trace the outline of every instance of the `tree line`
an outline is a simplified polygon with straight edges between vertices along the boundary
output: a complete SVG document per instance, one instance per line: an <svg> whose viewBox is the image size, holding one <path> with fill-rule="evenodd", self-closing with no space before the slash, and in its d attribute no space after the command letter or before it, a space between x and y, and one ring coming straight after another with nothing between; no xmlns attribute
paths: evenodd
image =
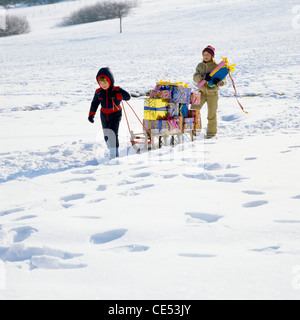
<svg viewBox="0 0 300 320"><path fill-rule="evenodd" d="M106 0L106 1L99 2L93 5L86 6L74 12L69 16L64 19L60 26L65 26L88 23L93 22L114 19L120 19L120 33L122 33L122 21L123 17L129 15L133 8L137 6L137 0L115 1L110 1ZM30 32L30 25L25 17L12 16L8 14L0 15L0 37L15 35L26 33ZM0 4L8 2L17 2L21 0L0 0ZM58 0L43 0L43 2L48 1L46 2L50 3L58 2ZM23 4L25 2L32 2L35 0L23 0Z"/></svg>
<svg viewBox="0 0 300 320"><path fill-rule="evenodd" d="M61 0L0 0L0 6L4 6L5 7L11 5L16 5L22 3L27 5L42 4L51 4L63 1Z"/></svg>
<svg viewBox="0 0 300 320"><path fill-rule="evenodd" d="M99 2L93 5L86 6L73 13L68 17L65 18L62 24L63 26L80 24L93 22L113 19L120 18L120 33L122 33L122 21L123 17L129 15L133 8L137 6L137 0L128 0L126 1L121 1L117 2L113 1L107 1Z"/></svg>

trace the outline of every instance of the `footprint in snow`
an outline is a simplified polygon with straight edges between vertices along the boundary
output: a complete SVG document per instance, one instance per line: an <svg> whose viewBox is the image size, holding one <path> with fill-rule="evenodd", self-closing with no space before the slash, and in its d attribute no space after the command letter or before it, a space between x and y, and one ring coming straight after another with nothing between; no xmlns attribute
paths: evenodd
<svg viewBox="0 0 300 320"><path fill-rule="evenodd" d="M251 161L256 160L258 159L255 157L249 157L244 159L247 161Z"/></svg>
<svg viewBox="0 0 300 320"><path fill-rule="evenodd" d="M215 180L216 178L215 176L206 172L198 174L182 174L184 177L192 179L207 180Z"/></svg>
<svg viewBox="0 0 300 320"><path fill-rule="evenodd" d="M293 196L292 199L295 199L300 200L300 195L296 195L298 196ZM1 214L0 213L0 215L1 215Z"/></svg>
<svg viewBox="0 0 300 320"><path fill-rule="evenodd" d="M270 254L278 254L282 253L278 251L280 248L280 246L269 246L269 247L254 249L249 250L251 251L263 253Z"/></svg>
<svg viewBox="0 0 300 320"><path fill-rule="evenodd" d="M223 169L223 166L221 164L217 163L209 163L211 164L206 164L204 165L204 169L210 171L219 170Z"/></svg>
<svg viewBox="0 0 300 320"><path fill-rule="evenodd" d="M62 197L59 199L65 202L71 202L69 201L79 200L85 198L85 194L80 193L78 194L74 194Z"/></svg>
<svg viewBox="0 0 300 320"><path fill-rule="evenodd" d="M106 198L101 198L97 199L91 200L87 203L99 203L106 200Z"/></svg>
<svg viewBox="0 0 300 320"><path fill-rule="evenodd" d="M193 219L188 219L187 222L190 223L196 222L201 223L212 223L219 222L217 221L224 217L222 216L212 214L200 213L195 212L193 213L185 213L185 215L189 216Z"/></svg>
<svg viewBox="0 0 300 320"><path fill-rule="evenodd" d="M97 170L94 169L82 169L84 170L79 170L73 171L70 173L74 174L78 175L76 174L81 174L85 175L92 174Z"/></svg>
<svg viewBox="0 0 300 320"><path fill-rule="evenodd" d="M99 185L96 190L99 191L105 191L107 188L107 186L105 185Z"/></svg>
<svg viewBox="0 0 300 320"><path fill-rule="evenodd" d="M246 191L241 191L244 193L250 195L263 195L266 193L259 191L245 190Z"/></svg>
<svg viewBox="0 0 300 320"><path fill-rule="evenodd" d="M229 173L231 174L217 175L217 180L218 182L222 182L235 183L245 179L246 178L244 178L238 174L237 174Z"/></svg>
<svg viewBox="0 0 300 320"><path fill-rule="evenodd" d="M268 201L262 200L261 201L257 201L249 202L244 204L243 207L248 208L252 208L257 207L268 204Z"/></svg>
<svg viewBox="0 0 300 320"><path fill-rule="evenodd" d="M174 178L178 176L178 174L168 174L161 176L165 179L170 179Z"/></svg>
<svg viewBox="0 0 300 320"><path fill-rule="evenodd" d="M143 173L139 173L131 176L133 178L142 178L146 177L151 176L152 173L146 172L141 172Z"/></svg>
<svg viewBox="0 0 300 320"><path fill-rule="evenodd" d="M150 184L146 185L143 185L134 187L132 190L139 190L151 188L155 186L154 184Z"/></svg>
<svg viewBox="0 0 300 320"><path fill-rule="evenodd" d="M299 224L300 222L300 220L274 220L275 223L290 224Z"/></svg>
<svg viewBox="0 0 300 320"><path fill-rule="evenodd" d="M196 258L209 258L218 257L215 255L207 254L203 254L187 253L180 253L177 255L181 257Z"/></svg>
<svg viewBox="0 0 300 320"><path fill-rule="evenodd" d="M15 221L19 221L33 219L37 217L36 215L26 215L28 216L23 216L16 219L15 220Z"/></svg>
<svg viewBox="0 0 300 320"><path fill-rule="evenodd" d="M129 191L122 192L117 195L127 197L135 196L139 196L140 194L134 190L127 190Z"/></svg>
<svg viewBox="0 0 300 320"><path fill-rule="evenodd" d="M93 220L97 220L102 219L101 217L97 216L74 216L71 218L80 219L84 219Z"/></svg>
<svg viewBox="0 0 300 320"><path fill-rule="evenodd" d="M128 230L126 229L115 229L117 230L112 230L102 233L98 233L91 236L90 241L91 243L96 244L102 244L110 242L118 239L124 236Z"/></svg>
<svg viewBox="0 0 300 320"><path fill-rule="evenodd" d="M92 177L84 177L82 178L78 178L67 180L61 182L64 183L79 182L87 183L92 181L96 181L96 179Z"/></svg>
<svg viewBox="0 0 300 320"><path fill-rule="evenodd" d="M12 229L11 230L11 231L16 233L13 240L15 243L24 241L25 240L30 237L32 233L37 232L38 230L29 226L23 226L25 227L20 227Z"/></svg>
<svg viewBox="0 0 300 320"><path fill-rule="evenodd" d="M135 184L137 182L126 180L122 180L118 185L120 186L127 185Z"/></svg>
<svg viewBox="0 0 300 320"><path fill-rule="evenodd" d="M0 216L3 216L11 214L18 212L26 211L25 210L25 208L21 207L17 208L16 208L8 210L2 211L0 212Z"/></svg>
<svg viewBox="0 0 300 320"><path fill-rule="evenodd" d="M132 252L130 253L139 252L144 252L149 250L150 248L151 247L140 245L128 245L124 246L116 247L108 250L118 253L120 253L125 252L123 253Z"/></svg>
<svg viewBox="0 0 300 320"><path fill-rule="evenodd" d="M87 266L79 263L70 262L68 264L65 260L70 260L82 256L82 254L72 253L55 249L48 248L44 247L43 248L35 247L26 247L22 244L15 244L10 247L0 247L0 259L5 262L23 262L28 261L30 265L31 269L41 268L42 269L69 269L82 268Z"/></svg>
<svg viewBox="0 0 300 320"><path fill-rule="evenodd" d="M64 261L59 258L51 256L35 256L31 258L31 268L34 269L38 268L41 269L50 269L54 270L55 269L79 269L87 267L87 265L80 263L69 263Z"/></svg>

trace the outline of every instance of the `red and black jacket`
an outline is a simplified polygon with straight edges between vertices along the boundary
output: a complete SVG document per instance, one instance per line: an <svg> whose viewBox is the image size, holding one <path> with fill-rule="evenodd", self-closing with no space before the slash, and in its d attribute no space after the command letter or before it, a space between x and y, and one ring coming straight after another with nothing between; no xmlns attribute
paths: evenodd
<svg viewBox="0 0 300 320"><path fill-rule="evenodd" d="M106 78L110 85L108 90L105 90L100 87L100 88L96 90L93 100L91 104L89 115L95 115L100 104L101 104L101 111L107 115L121 110L121 104L120 106L122 100L130 100L131 98L130 94L126 91L119 87L114 86L114 78L109 68L103 68L99 70L96 78L99 85L99 78L102 77Z"/></svg>

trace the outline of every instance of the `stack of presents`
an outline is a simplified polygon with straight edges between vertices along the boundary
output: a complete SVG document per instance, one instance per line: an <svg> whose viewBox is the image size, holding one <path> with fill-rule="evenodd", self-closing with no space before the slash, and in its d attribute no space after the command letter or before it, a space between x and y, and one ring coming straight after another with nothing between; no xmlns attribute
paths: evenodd
<svg viewBox="0 0 300 320"><path fill-rule="evenodd" d="M182 83L173 83L161 81L156 85L155 89L150 91L150 98L146 98L144 104L144 119L143 123L145 128L149 131L151 130L151 134L165 135L170 134L176 134L200 129L201 123L199 110L190 110L190 105L199 105L200 103L201 96L200 92L192 92L190 88Z"/></svg>

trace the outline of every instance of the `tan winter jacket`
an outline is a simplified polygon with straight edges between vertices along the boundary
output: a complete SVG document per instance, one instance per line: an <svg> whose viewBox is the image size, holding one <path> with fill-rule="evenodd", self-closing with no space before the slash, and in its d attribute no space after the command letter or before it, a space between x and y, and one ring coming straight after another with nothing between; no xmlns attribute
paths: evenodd
<svg viewBox="0 0 300 320"><path fill-rule="evenodd" d="M203 75L207 74L205 73L209 73L218 65L214 60L207 63L203 62L199 63L196 69L196 71L194 75L194 82L199 83L203 80ZM226 84L226 78L222 81L221 81L220 85L213 88L209 88L206 82L200 89L200 92L203 94L208 94L218 92L220 88L218 87L223 86Z"/></svg>

